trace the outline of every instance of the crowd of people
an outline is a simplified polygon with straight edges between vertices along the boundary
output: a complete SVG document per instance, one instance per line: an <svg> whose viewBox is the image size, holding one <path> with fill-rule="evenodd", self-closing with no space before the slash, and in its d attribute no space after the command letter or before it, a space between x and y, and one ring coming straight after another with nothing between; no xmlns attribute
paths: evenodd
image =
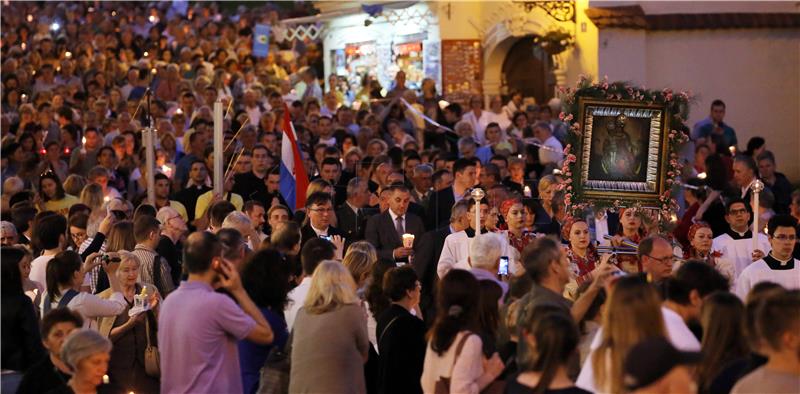
<svg viewBox="0 0 800 394"><path fill-rule="evenodd" d="M3 6L2 75L2 257L2 391L25 393L422 393L784 393L800 391L800 193L780 171L764 137L751 138L742 151L721 100L713 101L708 118L696 124L682 155L681 207L672 230L664 233L644 208L577 213L565 201L560 170L569 127L559 120L559 100L535 106L515 91L506 101L476 95L466 103L445 103L428 77L411 90L402 71L384 88L369 74L355 87L343 76L324 77L320 47L312 43L272 41L267 57L252 55L254 24L276 22L284 11L265 7L223 12L216 3L199 2L183 10L170 3L57 3L13 2ZM282 193L280 164L287 117L293 126L309 182L303 207ZM222 194L213 192L212 106L219 100L225 105ZM155 127L155 168L148 169L140 130ZM754 212L751 185L758 178L766 185ZM154 201L148 201L148 170L154 170ZM479 188L486 196L476 204L471 192ZM756 214L763 228L752 228Z"/></svg>

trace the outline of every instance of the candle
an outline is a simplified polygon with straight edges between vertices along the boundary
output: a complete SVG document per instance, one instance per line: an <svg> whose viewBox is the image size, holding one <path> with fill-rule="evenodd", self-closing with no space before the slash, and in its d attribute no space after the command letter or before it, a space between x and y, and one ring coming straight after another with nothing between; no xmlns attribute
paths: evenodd
<svg viewBox="0 0 800 394"><path fill-rule="evenodd" d="M736 148L735 146L731 146L730 145L729 150L732 155L735 155L736 153Z"/></svg>
<svg viewBox="0 0 800 394"><path fill-rule="evenodd" d="M526 185L524 188L524 193L525 197L532 197L532 192L530 187Z"/></svg>
<svg viewBox="0 0 800 394"><path fill-rule="evenodd" d="M760 180L756 179L751 183L750 187L753 194L752 198L753 208L753 227L752 246L754 252L758 247L758 236L760 231L759 222L759 196L760 192L764 190L764 184Z"/></svg>
<svg viewBox="0 0 800 394"><path fill-rule="evenodd" d="M706 179L707 175L705 172L702 172L697 175L697 177L700 179Z"/></svg>

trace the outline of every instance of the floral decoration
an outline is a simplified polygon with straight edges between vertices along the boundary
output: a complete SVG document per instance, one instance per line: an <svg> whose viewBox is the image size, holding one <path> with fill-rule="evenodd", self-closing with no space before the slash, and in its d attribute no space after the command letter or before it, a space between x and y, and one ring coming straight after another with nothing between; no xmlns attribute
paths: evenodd
<svg viewBox="0 0 800 394"><path fill-rule="evenodd" d="M685 122L688 118L689 104L693 99L690 91L675 92L671 89L649 90L644 87L637 87L623 81L609 82L606 75L601 81L593 83L590 77L582 74L575 88L559 87L562 98L563 111L559 115L559 119L569 125L568 142L564 150L565 158L561 170L562 175L559 187L564 193L567 210L576 216L589 209L605 209L613 212L623 207L646 208L649 213L658 223L660 230L665 231L677 222L675 214L679 207L674 197L679 190L679 183L677 179L680 175L683 165L679 159L678 152L689 139ZM580 97L603 100L614 100L666 105L671 130L668 135L669 162L665 180L667 188L658 198L659 207L642 207L639 202L616 200L612 202L592 201L576 201L573 194L582 186L573 176L574 168L577 158L572 151L573 147L578 146L582 135L581 125L576 120L579 114L579 106L578 101Z"/></svg>
<svg viewBox="0 0 800 394"><path fill-rule="evenodd" d="M574 38L572 34L563 28L557 28L544 33L543 35L534 37L534 44L539 45L548 55L558 55L574 45Z"/></svg>

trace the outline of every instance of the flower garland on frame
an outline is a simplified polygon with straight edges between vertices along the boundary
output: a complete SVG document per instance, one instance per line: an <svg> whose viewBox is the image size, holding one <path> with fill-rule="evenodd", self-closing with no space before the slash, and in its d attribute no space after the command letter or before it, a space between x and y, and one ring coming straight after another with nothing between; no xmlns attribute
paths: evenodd
<svg viewBox="0 0 800 394"><path fill-rule="evenodd" d="M560 87L559 91L562 96L563 109L558 118L570 126L564 151L565 158L561 170L562 175L559 187L564 193L567 210L574 215L579 215L591 209L606 209L612 212L624 207L632 208L658 208L645 210L661 231L665 232L677 222L676 213L679 207L673 195L678 191L678 181L683 165L680 161L678 154L683 145L690 140L684 129L688 131L685 122L688 118L689 105L693 100L690 91L675 92L671 89L649 90L643 87L637 87L623 81L609 82L607 76L597 83L593 83L590 77L582 74L575 88ZM667 188L658 198L659 207L642 207L640 202L616 200L612 202L597 201L593 202L586 201L580 202L574 200L574 192L582 186L573 177L574 168L577 158L572 151L573 147L579 145L582 132L580 123L575 121L579 111L578 98L586 98L602 100L613 100L665 105L671 128L668 135L668 152L669 158L665 181Z"/></svg>

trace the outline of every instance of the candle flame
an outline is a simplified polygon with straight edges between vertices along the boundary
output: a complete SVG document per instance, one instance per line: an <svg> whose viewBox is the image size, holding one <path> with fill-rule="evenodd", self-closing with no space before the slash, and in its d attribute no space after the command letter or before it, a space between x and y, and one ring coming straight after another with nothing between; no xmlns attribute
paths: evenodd
<svg viewBox="0 0 800 394"><path fill-rule="evenodd" d="M701 172L703 173L700 173L696 176L700 179L706 179L707 175L705 172Z"/></svg>
<svg viewBox="0 0 800 394"><path fill-rule="evenodd" d="M82 137L82 144L84 144L85 146L86 142L86 137Z"/></svg>

